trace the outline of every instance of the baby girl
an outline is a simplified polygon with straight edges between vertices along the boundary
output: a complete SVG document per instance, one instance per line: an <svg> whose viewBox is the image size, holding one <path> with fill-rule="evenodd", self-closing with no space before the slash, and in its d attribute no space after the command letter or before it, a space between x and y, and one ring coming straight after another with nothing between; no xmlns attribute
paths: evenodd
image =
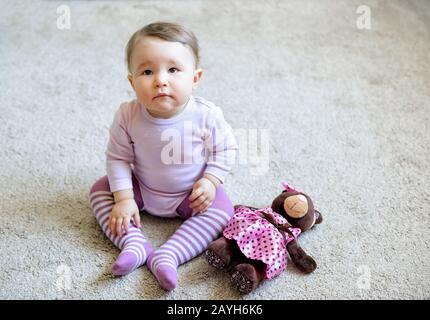
<svg viewBox="0 0 430 320"><path fill-rule="evenodd" d="M165 290L173 290L177 284L177 267L192 259L204 251L212 241L218 238L234 213L233 205L222 186L234 163L238 147L231 128L225 120L221 109L205 99L191 95L203 75L199 67L198 43L194 34L179 24L160 22L147 25L134 33L127 44L126 51L129 81L136 95L136 99L121 104L112 122L106 153L106 163L107 175L99 180L92 186L89 196L93 212L104 233L121 251L112 268L115 276L126 275L145 263ZM162 217L182 217L185 221L169 239L155 250L141 231L140 214L143 210L152 215Z"/></svg>

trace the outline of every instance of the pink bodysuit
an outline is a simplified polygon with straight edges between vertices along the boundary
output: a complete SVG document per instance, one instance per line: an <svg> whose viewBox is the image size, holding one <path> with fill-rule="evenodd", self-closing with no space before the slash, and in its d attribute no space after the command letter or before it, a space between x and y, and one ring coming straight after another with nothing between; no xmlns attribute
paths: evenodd
<svg viewBox="0 0 430 320"><path fill-rule="evenodd" d="M141 191L145 210L151 214L164 217L173 217L178 216L176 210L192 189L194 183L206 173L212 174L222 182L230 171L235 161L235 157L238 146L230 126L225 120L221 109L212 103L200 97L192 96L183 111L174 117L166 119L152 117L145 108L135 100L122 104L115 115L114 120L110 128L110 137L106 153L107 174L112 192L128 189L132 189L132 170L136 177Z"/></svg>

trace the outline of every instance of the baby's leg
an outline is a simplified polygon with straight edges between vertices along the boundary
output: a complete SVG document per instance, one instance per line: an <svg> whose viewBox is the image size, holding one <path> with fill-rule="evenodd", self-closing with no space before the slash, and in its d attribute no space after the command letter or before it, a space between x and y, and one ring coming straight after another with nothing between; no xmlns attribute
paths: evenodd
<svg viewBox="0 0 430 320"><path fill-rule="evenodd" d="M203 252L213 240L217 239L233 215L234 209L232 204L221 185L217 188L216 197L212 205L206 212L191 217L191 211L187 197L178 208L177 211L180 216L187 219L165 244L155 251L148 259L148 267L156 277L162 287L167 290L172 290L176 287L177 281L177 267L182 264L190 260Z"/></svg>
<svg viewBox="0 0 430 320"><path fill-rule="evenodd" d="M108 225L109 216L114 205L114 198L112 192L111 194L107 175L97 181L92 187L89 194L91 206L98 222L106 236L122 251L112 267L113 274L117 276L121 275L125 275L129 273L145 263L147 258L152 252L152 247L147 241L139 228L132 223L130 224L128 233L121 238L112 235ZM138 183L133 176L133 186L135 199L139 209L143 208L143 204Z"/></svg>

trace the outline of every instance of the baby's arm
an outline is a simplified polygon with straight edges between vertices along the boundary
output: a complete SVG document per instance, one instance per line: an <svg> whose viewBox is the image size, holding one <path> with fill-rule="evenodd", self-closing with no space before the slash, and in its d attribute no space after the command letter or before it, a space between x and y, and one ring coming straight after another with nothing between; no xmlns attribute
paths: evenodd
<svg viewBox="0 0 430 320"><path fill-rule="evenodd" d="M229 173L235 161L238 146L231 126L225 121L221 108L215 107L211 113L209 131L210 133L206 140L206 150L208 154L208 159L205 174L209 174L218 179L220 183L223 183L226 177Z"/></svg>
<svg viewBox="0 0 430 320"><path fill-rule="evenodd" d="M106 152L106 169L111 191L114 194L115 204L109 217L109 225L113 235L117 235L121 237L123 225L127 233L131 217L133 216L136 225L140 227L140 220L138 208L134 198L132 180L132 172L130 164L134 161L133 141L128 133L128 124L131 118L130 109L127 104L123 104L116 113L109 132L110 134L109 141Z"/></svg>
<svg viewBox="0 0 430 320"><path fill-rule="evenodd" d="M106 152L106 169L111 191L114 192L121 190L132 189L132 172L130 164L134 162L134 155L133 142L128 132L128 124L131 118L130 111L127 107L127 104L123 104L115 115L114 119L109 131L109 140Z"/></svg>
<svg viewBox="0 0 430 320"><path fill-rule="evenodd" d="M225 121L221 108L215 107L211 111L208 124L209 134L205 142L205 148L208 153L208 159L203 177L196 182L193 186L193 190L189 198L190 206L194 212L205 212L211 206L216 195L216 189L224 180L226 176L230 171L235 160L236 152L238 146L230 125Z"/></svg>
<svg viewBox="0 0 430 320"><path fill-rule="evenodd" d="M123 200L134 199L134 196L133 189L124 189L126 190L122 190L115 192L113 192L115 203L117 203Z"/></svg>

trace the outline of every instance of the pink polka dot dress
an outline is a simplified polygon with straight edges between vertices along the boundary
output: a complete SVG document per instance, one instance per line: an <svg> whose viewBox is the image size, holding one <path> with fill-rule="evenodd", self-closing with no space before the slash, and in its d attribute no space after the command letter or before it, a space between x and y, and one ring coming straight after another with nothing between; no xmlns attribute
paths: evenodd
<svg viewBox="0 0 430 320"><path fill-rule="evenodd" d="M228 239L236 241L241 251L247 258L261 261L266 264L265 276L268 280L277 276L285 270L287 266L287 257L288 253L286 247L288 243L294 239L292 236L285 232L280 231L264 217L263 212L272 215L275 221L280 224L287 223L287 220L279 214L273 211L270 207L259 209L254 211L244 206L240 206L235 209L235 214L223 232L223 235ZM296 238L302 231L298 228L289 228Z"/></svg>

